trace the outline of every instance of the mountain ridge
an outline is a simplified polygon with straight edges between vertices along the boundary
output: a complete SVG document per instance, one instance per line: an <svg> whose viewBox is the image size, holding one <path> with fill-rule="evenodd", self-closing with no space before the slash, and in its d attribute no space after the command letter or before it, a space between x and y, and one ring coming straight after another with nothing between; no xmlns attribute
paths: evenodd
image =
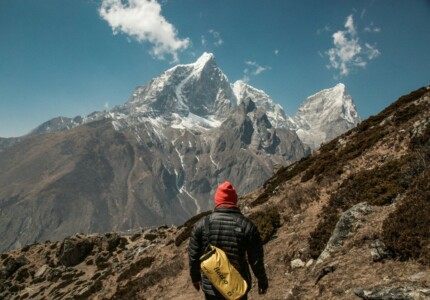
<svg viewBox="0 0 430 300"><path fill-rule="evenodd" d="M240 80L230 84L227 77L217 66L215 56L211 53L204 52L195 63L179 65L173 67L152 80L144 86L136 88L129 100L124 105L119 105L108 111L97 111L83 117L77 116L73 118L63 117L57 117L47 121L31 131L29 135L66 130L94 121L106 118L111 118L117 131L125 127L135 126L147 118L154 120L163 115L166 124L177 124L207 128L219 127L226 116L248 97L265 109L271 123L276 127L285 127L298 133L300 138L315 151L322 142L327 142L331 139L358 124L360 119L350 96L346 92L344 84L339 83L335 87L323 90L309 97L304 101L294 117L287 116L282 107L276 103L262 90L257 89ZM346 112L336 110L330 113L325 106L321 106L308 113L304 112L304 107L316 97L325 93L325 99L334 98L334 102L344 99L351 102L341 106L349 108ZM341 86L346 97L331 96L327 91L338 90ZM2 143L7 147L18 139L7 139ZM329 128L333 122L337 122L337 128ZM327 115L331 115L333 120L324 120ZM321 119L319 123L311 119ZM342 115L336 119L336 114ZM202 78L207 78L201 82Z"/></svg>

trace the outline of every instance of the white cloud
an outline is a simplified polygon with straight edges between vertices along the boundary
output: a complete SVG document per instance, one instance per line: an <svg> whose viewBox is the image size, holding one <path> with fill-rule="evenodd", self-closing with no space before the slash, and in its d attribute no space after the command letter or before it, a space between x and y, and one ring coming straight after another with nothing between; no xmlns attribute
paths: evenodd
<svg viewBox="0 0 430 300"><path fill-rule="evenodd" d="M277 49L274 50L275 55L278 55L279 54L279 50Z"/></svg>
<svg viewBox="0 0 430 300"><path fill-rule="evenodd" d="M177 38L177 29L165 19L161 14L161 6L157 1L153 0L103 0L99 12L100 16L109 23L112 28L114 34L123 33L130 36L139 42L148 42L152 44L151 54L158 59L165 59L165 54L172 55L174 63L178 61L178 51L188 48L190 41L188 38L182 39Z"/></svg>
<svg viewBox="0 0 430 300"><path fill-rule="evenodd" d="M370 25L364 28L364 31L373 33L377 33L381 32L381 28L377 27L372 23L374 22L371 22Z"/></svg>
<svg viewBox="0 0 430 300"><path fill-rule="evenodd" d="M349 15L344 25L345 30L339 30L332 35L334 47L328 50L326 54L329 58L330 63L327 68L337 69L340 73L340 76L347 76L354 67L366 67L367 61L375 58L380 55L379 50L369 44L365 43L365 49L361 45L357 33L357 29L354 23L353 16Z"/></svg>
<svg viewBox="0 0 430 300"><path fill-rule="evenodd" d="M105 111L106 110L108 110L110 106L109 102L106 101L104 104Z"/></svg>
<svg viewBox="0 0 430 300"><path fill-rule="evenodd" d="M204 47L205 46L207 42L206 43L206 39L204 35L202 35L201 38L201 43Z"/></svg>
<svg viewBox="0 0 430 300"><path fill-rule="evenodd" d="M258 75L264 71L265 71L271 68L267 67L263 67L259 65L255 62L251 61L247 61L244 63L248 66L253 68L253 70L249 72L253 75Z"/></svg>
<svg viewBox="0 0 430 300"><path fill-rule="evenodd" d="M380 51L373 46L365 42L366 52L368 56L369 60L371 60L379 56L380 55Z"/></svg>
<svg viewBox="0 0 430 300"><path fill-rule="evenodd" d="M262 73L262 72L272 69L269 67L263 67L256 63L257 62L250 61L246 61L245 63L247 67L244 69L243 74L244 72L244 76L242 79L243 81L248 82L249 82L251 76L256 76Z"/></svg>

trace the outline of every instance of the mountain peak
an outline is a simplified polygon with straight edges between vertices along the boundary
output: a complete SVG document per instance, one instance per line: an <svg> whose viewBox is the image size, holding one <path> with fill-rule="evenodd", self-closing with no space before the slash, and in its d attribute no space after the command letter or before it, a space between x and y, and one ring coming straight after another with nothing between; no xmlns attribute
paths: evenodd
<svg viewBox="0 0 430 300"><path fill-rule="evenodd" d="M303 142L309 145L314 149L318 149L321 143L329 141L344 132L354 127L360 122L360 118L354 104L352 97L346 92L346 88L343 83L339 83L331 88L325 89L307 98L300 106L294 118L294 120L298 127L297 133Z"/></svg>
<svg viewBox="0 0 430 300"><path fill-rule="evenodd" d="M215 58L214 54L210 53L204 52L197 60L195 63L196 66L203 66L207 64L208 63L214 63L216 64Z"/></svg>
<svg viewBox="0 0 430 300"><path fill-rule="evenodd" d="M343 83L339 83L332 89L345 90L346 87L345 86Z"/></svg>

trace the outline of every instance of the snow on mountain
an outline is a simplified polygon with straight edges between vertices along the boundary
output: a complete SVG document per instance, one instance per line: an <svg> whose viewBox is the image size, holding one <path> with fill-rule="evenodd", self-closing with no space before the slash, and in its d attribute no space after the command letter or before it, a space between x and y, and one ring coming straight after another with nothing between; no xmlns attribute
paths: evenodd
<svg viewBox="0 0 430 300"><path fill-rule="evenodd" d="M185 126L196 119L195 115L206 120L198 119L204 127L219 126L219 122L225 119L228 114L237 106L237 101L226 76L218 67L213 54L205 53L194 63L185 65L178 65L168 70L144 86L136 89L131 98L126 104L113 110L114 113L122 113L132 118L139 117L150 117L163 116L167 123L171 123L176 124L181 123ZM171 118L171 114L176 114L174 119Z"/></svg>
<svg viewBox="0 0 430 300"><path fill-rule="evenodd" d="M353 102L352 98L347 92L344 84L338 83L335 87L323 90L309 97L302 103L294 117L294 128L297 134L303 143L307 144L313 149L318 149L322 143L327 142L350 129L354 127L361 121Z"/></svg>
<svg viewBox="0 0 430 300"><path fill-rule="evenodd" d="M68 130L83 124L103 119L112 119L112 123L116 130L123 130L146 123L154 127L161 135L164 128L187 129L202 132L214 128L218 128L239 105L246 100L251 100L260 108L264 110L271 125L278 129L282 127L295 131L302 141L313 149L318 149L320 144L328 141L355 126L360 120L351 97L346 91L345 85L341 83L332 88L323 90L307 98L300 107L294 118L288 116L280 105L276 103L263 91L255 88L240 80L230 85L227 77L217 65L214 55L210 53L205 53L193 63L177 65L153 79L147 85L136 88L129 100L124 104L114 108L109 112L96 112L83 117L79 116L73 119L60 117L50 120L37 128L31 133L36 134L47 132Z"/></svg>
<svg viewBox="0 0 430 300"><path fill-rule="evenodd" d="M269 95L268 95L263 91L255 88L249 85L241 80L237 80L232 86L233 91L239 103L243 102L244 100L249 99L255 103L257 107L262 108L266 111L266 114L272 125L276 127L284 127L289 128L292 126L291 122L291 118L286 115L282 107L274 102Z"/></svg>

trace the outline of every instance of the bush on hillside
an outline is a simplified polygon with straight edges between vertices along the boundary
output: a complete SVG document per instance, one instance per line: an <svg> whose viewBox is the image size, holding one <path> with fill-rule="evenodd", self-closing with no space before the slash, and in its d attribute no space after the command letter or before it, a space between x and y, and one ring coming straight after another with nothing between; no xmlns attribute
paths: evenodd
<svg viewBox="0 0 430 300"><path fill-rule="evenodd" d="M314 159L314 163L308 168L302 178L301 182L307 182L315 176L319 182L323 177L330 178L336 178L343 173L343 167L348 161L360 156L366 151L374 146L379 141L383 139L387 134L389 132L378 124L374 124L372 118L370 121L366 121L362 123L356 128L351 131L350 134L355 134L354 143L348 143L341 151L337 152L328 151L323 148L320 151L320 155ZM330 143L328 149L334 149L334 144ZM368 125L372 122L372 126Z"/></svg>
<svg viewBox="0 0 430 300"><path fill-rule="evenodd" d="M411 163L412 157L405 157L404 159L389 162L381 167L370 170L363 171L347 179L341 186L336 193L332 194L329 200L328 205L324 207L321 213L321 220L313 232L311 232L308 240L312 257L317 258L324 249L342 213L357 204L364 201L372 205L386 205L390 204L395 200L397 196L405 192L411 182L415 177L404 174L409 170L408 167Z"/></svg>
<svg viewBox="0 0 430 300"><path fill-rule="evenodd" d="M428 124L424 131L420 134L413 137L410 144L410 149L414 152L414 156L413 164L411 164L407 175L411 178L418 177L408 192L402 204L398 206L394 212L384 221L383 228L382 238L387 247L401 260L415 259L425 264L430 264L430 182L430 127Z"/></svg>
<svg viewBox="0 0 430 300"><path fill-rule="evenodd" d="M388 218L384 221L383 226L382 239L386 246L398 257L402 260L414 259L426 265L430 264L430 180L430 169L426 169L416 181L404 200L402 204L398 206L394 212L390 214Z"/></svg>
<svg viewBox="0 0 430 300"><path fill-rule="evenodd" d="M264 244L268 242L272 238L276 231L280 226L280 215L276 208L270 208L270 209L253 213L249 215L249 219L256 225L261 237Z"/></svg>

